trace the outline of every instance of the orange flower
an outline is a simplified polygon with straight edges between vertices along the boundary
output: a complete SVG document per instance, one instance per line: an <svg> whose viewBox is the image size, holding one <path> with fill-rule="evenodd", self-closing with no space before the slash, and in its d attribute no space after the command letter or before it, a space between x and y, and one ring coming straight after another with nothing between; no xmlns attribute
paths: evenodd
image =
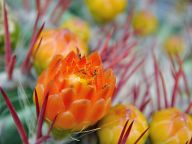
<svg viewBox="0 0 192 144"><path fill-rule="evenodd" d="M54 125L54 128L61 130L68 130L77 131L88 127L89 126L94 124L104 116L109 109L111 104L111 98L114 92L116 79L111 69L104 70L102 64L100 56L95 52L87 57L79 58L74 52L70 52L66 57L59 55L55 56L48 67L40 76L37 83L36 87L40 108L42 107L42 104L46 94L49 92L48 101L45 114L45 118L48 122L52 122L56 115L58 116Z"/></svg>
<svg viewBox="0 0 192 144"><path fill-rule="evenodd" d="M73 51L76 52L77 47L82 55L87 55L88 51L88 49L85 43L73 33L66 29L47 29L42 32L39 37L34 48L33 55L34 62L34 66L37 72L40 73L47 67L54 56L59 54L65 56L70 53L69 52ZM36 50L39 44L40 43L40 44L40 45L37 51ZM41 44L40 42L41 39L42 38Z"/></svg>

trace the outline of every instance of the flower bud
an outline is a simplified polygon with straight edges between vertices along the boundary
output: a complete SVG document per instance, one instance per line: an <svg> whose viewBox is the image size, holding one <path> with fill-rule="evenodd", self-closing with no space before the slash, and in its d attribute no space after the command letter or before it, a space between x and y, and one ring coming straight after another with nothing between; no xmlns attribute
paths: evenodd
<svg viewBox="0 0 192 144"><path fill-rule="evenodd" d="M40 34L39 38L36 43L34 49L33 54L34 66L38 74L39 73L40 73L47 67L54 56L59 54L65 56L71 52L72 51L77 52L77 48L78 48L81 55L87 55L88 51L88 49L83 41L80 39L74 34L68 30L64 29L48 29L50 30L45 30ZM38 48L38 46L40 42L40 46Z"/></svg>
<svg viewBox="0 0 192 144"><path fill-rule="evenodd" d="M154 15L149 11L144 10L146 11L141 11L136 13L133 17L132 24L132 26L136 35L141 36L147 36L154 33L157 29L158 25L158 21L155 15Z"/></svg>
<svg viewBox="0 0 192 144"><path fill-rule="evenodd" d="M99 22L104 23L112 21L114 18L125 10L127 4L127 0L85 0L85 2L90 12L95 20Z"/></svg>
<svg viewBox="0 0 192 144"><path fill-rule="evenodd" d="M77 18L73 17L75 18L70 18L65 21L62 26L64 28L68 29L79 37L83 41L87 44L88 44L90 37L90 32L91 30L89 24L85 21L79 18Z"/></svg>
<svg viewBox="0 0 192 144"><path fill-rule="evenodd" d="M114 106L106 116L99 122L99 126L100 130L98 132L99 137L100 141L101 144L117 144L122 131L125 124L128 119L129 121L128 125L130 125L133 120L134 122L132 127L128 138L126 144L132 144L136 142L137 140L148 127L147 121L143 114L135 107L131 105L127 105L119 104L115 106ZM139 140L138 144L145 144L148 134L148 132L146 132L143 137Z"/></svg>
<svg viewBox="0 0 192 144"><path fill-rule="evenodd" d="M169 37L165 42L164 45L164 49L167 54L172 57L175 56L182 54L184 50L184 42L182 38L177 36L173 36Z"/></svg>
<svg viewBox="0 0 192 144"><path fill-rule="evenodd" d="M152 116L152 120L150 126L150 137L151 139L154 144L184 144L188 141L189 142L192 136L192 117L187 114L182 112L177 108L170 108L168 109L164 109L157 112Z"/></svg>

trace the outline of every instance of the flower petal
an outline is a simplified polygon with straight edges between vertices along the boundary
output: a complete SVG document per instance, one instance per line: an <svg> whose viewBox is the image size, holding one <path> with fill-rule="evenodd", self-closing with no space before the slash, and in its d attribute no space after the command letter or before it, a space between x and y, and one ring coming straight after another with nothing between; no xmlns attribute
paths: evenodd
<svg viewBox="0 0 192 144"><path fill-rule="evenodd" d="M70 111L65 111L67 112L63 112L59 114L58 115L56 120L55 125L56 128L67 129L71 129L75 126L76 122L75 124L75 119L73 115Z"/></svg>
<svg viewBox="0 0 192 144"><path fill-rule="evenodd" d="M82 99L78 99L80 100L75 100L71 105L70 110L73 114L77 123L79 123L79 124L83 122L83 120L85 120L87 116L89 111L90 111L91 104L90 100Z"/></svg>
<svg viewBox="0 0 192 144"><path fill-rule="evenodd" d="M48 102L47 104L45 116L50 120L52 121L55 117L56 115L65 110L64 103L63 105L62 97L60 95L56 94L54 95L49 95Z"/></svg>

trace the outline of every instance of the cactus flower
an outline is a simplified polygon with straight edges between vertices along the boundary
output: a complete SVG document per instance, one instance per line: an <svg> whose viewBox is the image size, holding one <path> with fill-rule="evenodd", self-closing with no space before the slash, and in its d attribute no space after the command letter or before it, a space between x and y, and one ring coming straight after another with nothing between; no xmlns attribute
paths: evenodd
<svg viewBox="0 0 192 144"><path fill-rule="evenodd" d="M165 42L164 45L164 49L165 51L168 55L174 57L172 56L176 56L182 54L184 50L184 42L182 38L178 36L173 36L169 37Z"/></svg>
<svg viewBox="0 0 192 144"><path fill-rule="evenodd" d="M88 44L90 37L90 30L91 32L89 24L85 21L79 18L77 18L73 17L75 18L70 18L65 21L62 26L64 28L68 29L75 34L80 38L87 44Z"/></svg>
<svg viewBox="0 0 192 144"><path fill-rule="evenodd" d="M45 114L45 118L50 124L57 115L57 118L53 127L58 130L74 131L78 131L86 128L94 124L104 116L108 111L110 107L111 103L111 98L114 92L116 79L111 69L104 70L99 54L95 52L86 57L79 58L74 52L70 52L66 57L59 55L55 56L52 60L50 64L44 72L40 75L35 89L37 93L39 104L40 109L45 97L48 91L48 100Z"/></svg>
<svg viewBox="0 0 192 144"><path fill-rule="evenodd" d="M152 120L150 126L150 137L153 143L154 144L184 144L191 139L192 135L192 117L187 114L182 112L177 108L171 108L167 109L164 109L155 113L152 117Z"/></svg>
<svg viewBox="0 0 192 144"><path fill-rule="evenodd" d="M50 29L48 30L44 30L39 37L34 48L33 56L34 62L34 66L37 72L37 73L41 73L49 64L53 57L58 54L65 56L70 52L72 51L76 52L77 47L82 55L86 55L88 53L88 49L83 41L76 36L76 35L69 31L65 29ZM37 51L37 48L40 42L41 38L42 38L41 44L40 45Z"/></svg>
<svg viewBox="0 0 192 144"><path fill-rule="evenodd" d="M132 22L132 26L136 35L141 36L146 36L152 34L157 30L158 22L158 21L155 15L153 15L150 11L144 10L139 12L138 12L134 14Z"/></svg>
<svg viewBox="0 0 192 144"><path fill-rule="evenodd" d="M95 20L99 22L104 23L108 22L114 19L114 18L125 10L127 4L127 0L85 0L85 2L90 12Z"/></svg>
<svg viewBox="0 0 192 144"><path fill-rule="evenodd" d="M99 122L99 126L100 130L98 132L99 137L100 141L101 144L117 144L122 130L127 120L132 121L134 121L130 134L127 140L126 144L132 144L136 142L137 140L148 127L147 121L143 114L135 107L131 105L127 105L119 104L111 108L110 112ZM146 141L148 134L148 132L144 134L144 135L140 140L138 143L139 144L144 144ZM131 124L131 122L127 123L130 124Z"/></svg>

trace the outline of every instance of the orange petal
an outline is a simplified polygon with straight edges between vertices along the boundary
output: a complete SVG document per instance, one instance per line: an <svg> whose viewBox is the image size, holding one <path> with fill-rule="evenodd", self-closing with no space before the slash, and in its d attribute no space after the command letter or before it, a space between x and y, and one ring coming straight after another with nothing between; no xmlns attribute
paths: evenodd
<svg viewBox="0 0 192 144"><path fill-rule="evenodd" d="M90 121L92 121L94 123L100 119L103 115L105 111L105 100L104 99L100 99L93 105L90 116L89 117Z"/></svg>
<svg viewBox="0 0 192 144"><path fill-rule="evenodd" d="M110 97L112 97L114 90L114 84L113 86L107 85L108 86L104 87L101 93L101 96L100 97L105 99L105 100L109 98Z"/></svg>
<svg viewBox="0 0 192 144"><path fill-rule="evenodd" d="M76 53L73 51L72 51L66 56L65 60L67 64L72 64L70 63L74 61L72 60L77 60L78 59Z"/></svg>
<svg viewBox="0 0 192 144"><path fill-rule="evenodd" d="M97 71L98 74L97 74L95 79L96 83L96 85L97 89L101 89L103 87L104 83L104 75L103 70L99 69Z"/></svg>
<svg viewBox="0 0 192 144"><path fill-rule="evenodd" d="M45 93L44 92L44 88L42 84L37 84L37 86L35 87L37 94L39 105L41 107L43 103ZM35 101L35 94L34 92L33 97L34 103Z"/></svg>
<svg viewBox="0 0 192 144"><path fill-rule="evenodd" d="M81 89L79 89L79 92L77 89L78 95L78 99L85 99L92 100L93 96L94 97L96 89L95 91L95 88L92 86L85 86L81 85Z"/></svg>
<svg viewBox="0 0 192 144"><path fill-rule="evenodd" d="M59 92L59 85L58 87L56 81L52 80L48 83L48 84L45 90L45 95L47 92L51 95L55 94Z"/></svg>
<svg viewBox="0 0 192 144"><path fill-rule="evenodd" d="M39 77L38 78L37 83L40 84L44 84L44 86L47 82L47 71L43 71Z"/></svg>
<svg viewBox="0 0 192 144"><path fill-rule="evenodd" d="M56 78L56 82L57 80L59 85L59 90L60 92L66 88L67 86L68 88L67 84L67 80L64 78L63 80L63 78L59 76Z"/></svg>
<svg viewBox="0 0 192 144"><path fill-rule="evenodd" d="M53 95L49 95L48 101L46 109L46 113L45 114L48 119L52 121L55 117L55 116L65 109L62 99L62 97L57 94Z"/></svg>
<svg viewBox="0 0 192 144"><path fill-rule="evenodd" d="M49 65L47 70L49 78L48 76L48 79L53 79L54 77L60 69L61 63L61 61L63 57L61 55L58 55L54 56L54 57L51 61Z"/></svg>
<svg viewBox="0 0 192 144"><path fill-rule="evenodd" d="M58 115L54 126L57 128L66 129L72 129L75 125L76 124L75 121L73 114L71 112L67 111L68 112L63 112L59 114Z"/></svg>
<svg viewBox="0 0 192 144"><path fill-rule="evenodd" d="M64 105L66 109L70 109L69 108L74 99L75 95L74 90L71 88L67 88L63 90L62 91L60 94L62 98Z"/></svg>
<svg viewBox="0 0 192 144"><path fill-rule="evenodd" d="M114 84L115 86L116 82L116 79L114 75L112 70L110 69L108 69L108 70L104 72L105 82L105 83Z"/></svg>
<svg viewBox="0 0 192 144"><path fill-rule="evenodd" d="M79 62L78 64L79 68L81 68L85 66L87 62L86 57L82 57Z"/></svg>
<svg viewBox="0 0 192 144"><path fill-rule="evenodd" d="M83 99L78 99L80 100L75 100L71 105L70 110L73 114L77 123L79 124L80 123L84 120L85 120L89 111L91 106L91 102L89 100Z"/></svg>
<svg viewBox="0 0 192 144"><path fill-rule="evenodd" d="M92 52L94 53L90 54L88 58L89 60L93 66L100 66L102 63L100 55L96 52Z"/></svg>
<svg viewBox="0 0 192 144"><path fill-rule="evenodd" d="M111 98L109 98L106 100L105 107L105 111L104 109L106 115L107 111L108 112L111 107Z"/></svg>

